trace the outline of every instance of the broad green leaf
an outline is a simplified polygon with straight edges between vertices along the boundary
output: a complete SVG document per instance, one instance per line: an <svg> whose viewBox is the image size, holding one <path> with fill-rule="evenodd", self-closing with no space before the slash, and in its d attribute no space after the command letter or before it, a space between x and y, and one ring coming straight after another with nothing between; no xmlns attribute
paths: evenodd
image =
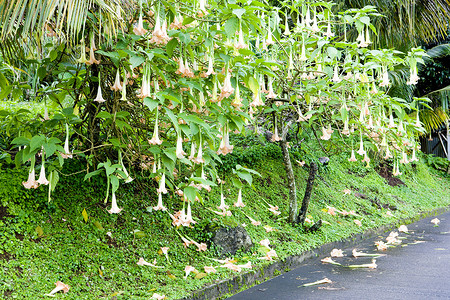
<svg viewBox="0 0 450 300"><path fill-rule="evenodd" d="M110 113L105 111L102 111L98 113L96 117L98 118L111 119L112 117Z"/></svg>
<svg viewBox="0 0 450 300"><path fill-rule="evenodd" d="M198 189L194 187L190 186L188 186L184 188L184 195L189 201L194 202L197 195L197 193Z"/></svg>
<svg viewBox="0 0 450 300"><path fill-rule="evenodd" d="M117 176L111 175L110 178L111 185L112 189L112 193L114 193L118 190L119 186L119 180Z"/></svg>
<svg viewBox="0 0 450 300"><path fill-rule="evenodd" d="M49 157L53 155L55 153L56 149L56 144L54 143L44 143L43 145L45 153L46 156Z"/></svg>
<svg viewBox="0 0 450 300"><path fill-rule="evenodd" d="M248 88L255 94L257 94L259 89L259 84L257 80L252 76L251 75L248 79Z"/></svg>
<svg viewBox="0 0 450 300"><path fill-rule="evenodd" d="M246 9L244 8L241 8L237 9L233 9L233 14L237 16L238 18L242 18L241 17L246 11Z"/></svg>
<svg viewBox="0 0 450 300"><path fill-rule="evenodd" d="M96 170L92 172L86 174L84 178L84 180L86 180L102 172L102 170L98 170L100 169Z"/></svg>
<svg viewBox="0 0 450 300"><path fill-rule="evenodd" d="M30 142L30 140L25 137L21 136L14 138L12 142L10 143L12 144L21 146L19 145L28 145Z"/></svg>
<svg viewBox="0 0 450 300"><path fill-rule="evenodd" d="M45 140L45 137L42 135L36 135L38 136L33 136L33 137L30 142L30 151L34 151L36 149L40 149L42 146Z"/></svg>
<svg viewBox="0 0 450 300"><path fill-rule="evenodd" d="M132 56L129 61L131 65L131 66L133 69L145 62L145 59L143 57L139 56Z"/></svg>
<svg viewBox="0 0 450 300"><path fill-rule="evenodd" d="M173 38L167 43L166 48L167 54L170 58L171 57L173 56L173 52L176 47L177 47L178 43L178 39L174 38Z"/></svg>
<svg viewBox="0 0 450 300"><path fill-rule="evenodd" d="M145 99L144 97L143 104L146 106L151 110L149 111L152 111L158 106L159 102L158 100L148 97L146 97Z"/></svg>
<svg viewBox="0 0 450 300"><path fill-rule="evenodd" d="M235 17L233 17L229 19L225 22L224 29L226 33L229 38L235 36L236 33L239 29L239 22L237 18Z"/></svg>

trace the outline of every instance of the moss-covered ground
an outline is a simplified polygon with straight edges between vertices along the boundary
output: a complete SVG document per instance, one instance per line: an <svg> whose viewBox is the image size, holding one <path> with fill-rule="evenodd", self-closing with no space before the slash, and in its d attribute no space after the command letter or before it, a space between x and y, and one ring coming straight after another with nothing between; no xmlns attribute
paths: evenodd
<svg viewBox="0 0 450 300"><path fill-rule="evenodd" d="M214 228L244 224L255 245L249 252L239 253L233 257L239 265L250 261L254 268L270 263L257 258L264 256L257 244L267 237L280 259L297 254L325 243L342 239L352 234L389 223L394 223L403 218L450 204L450 179L447 175L430 170L424 163L410 164L402 168L403 174L399 177L406 185L390 186L376 171L376 163L367 169L363 163L349 163L345 154L333 155L328 166L319 169L310 204L308 218L313 221L324 220L324 225L315 233L306 233L300 226L292 226L287 223L288 195L285 179L285 172L278 146L255 145L249 148L236 148L234 154L223 160L225 164L239 163L257 170L263 176L254 178L253 187L246 186L243 190L244 208L232 207L237 197L237 190L225 175L224 195L233 215L229 217L220 216L210 211L220 204L220 188L204 194L203 203L193 203L193 215L197 223L190 228L174 228L167 212L153 211L148 208L156 205L155 183L142 177L120 188L118 202L123 211L117 215L108 214L104 202L104 178L94 178L89 182L83 180L84 173L71 176L61 175L61 181L52 197L54 201L47 203L47 189L25 190L20 183L26 180L26 170L17 170L3 164L0 174L0 298L38 299L53 289L55 281L62 281L71 287L67 294L58 293L57 297L63 299L111 299L114 295L119 299L149 299L154 293L165 294L169 300L181 298L206 285L236 275L234 271L219 267L217 273L204 276L203 266L218 266L219 251L209 242ZM307 165L301 167L295 164L299 204L302 198L308 173ZM198 252L194 246L185 249L179 234L208 244L208 252ZM163 199L170 212L182 207L179 198ZM329 215L329 207L349 211L354 210L358 216ZM164 268L154 268L135 264L141 257ZM67 164L63 172L67 174L78 171L77 161ZM200 273L184 278L186 265L194 266ZM268 204L279 206L281 214L277 216L268 210ZM160 247L168 247L168 261L160 251ZM249 217L261 222L261 226L252 226ZM267 232L263 226L271 226L275 231ZM82 216L83 209L87 211L87 222ZM221 171L230 174L228 167L223 167ZM351 190L351 194L343 194L345 189ZM360 220L362 225L358 226L353 220Z"/></svg>

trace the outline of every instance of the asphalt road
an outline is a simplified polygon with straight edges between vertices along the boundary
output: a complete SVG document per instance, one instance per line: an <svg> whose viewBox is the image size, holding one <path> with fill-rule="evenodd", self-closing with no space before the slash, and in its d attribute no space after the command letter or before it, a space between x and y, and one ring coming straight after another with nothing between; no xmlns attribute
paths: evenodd
<svg viewBox="0 0 450 300"><path fill-rule="evenodd" d="M389 231L375 239L366 240L354 247L363 252L372 253L383 253L387 255L376 258L377 269L351 269L347 267L321 263L322 257L307 260L303 266L228 298L234 300L264 300L275 299L279 300L304 299L409 299L450 299L450 211L437 217L441 222L437 228L430 221L436 217L430 217L408 225L409 233L400 233L403 242L398 246L389 248L385 251L377 251L374 241L384 240L389 235ZM337 262L346 265L364 264L370 263L372 258L368 257L353 258L352 253L353 248L343 249L345 256L341 258L332 258ZM325 278L331 279L332 283L303 287L303 284L314 282Z"/></svg>

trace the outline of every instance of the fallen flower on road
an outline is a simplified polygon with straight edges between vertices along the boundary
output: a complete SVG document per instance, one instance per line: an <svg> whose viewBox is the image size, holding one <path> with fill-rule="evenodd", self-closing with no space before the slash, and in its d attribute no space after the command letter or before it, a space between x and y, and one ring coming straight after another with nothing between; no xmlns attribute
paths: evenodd
<svg viewBox="0 0 450 300"><path fill-rule="evenodd" d="M384 242L380 241L376 241L378 242L375 242L376 247L377 245L377 250L383 251L387 250L387 246Z"/></svg>
<svg viewBox="0 0 450 300"><path fill-rule="evenodd" d="M344 255L343 256L343 251L340 249L333 249L330 254L332 258L333 257L343 257Z"/></svg>
<svg viewBox="0 0 450 300"><path fill-rule="evenodd" d="M441 221L437 218L435 218L431 220L431 224L432 223L436 226L438 226L440 222Z"/></svg>
<svg viewBox="0 0 450 300"><path fill-rule="evenodd" d="M352 253L353 257L377 257L382 256L385 254L381 254L373 253L373 254L361 252L357 251L357 249L353 249Z"/></svg>
<svg viewBox="0 0 450 300"><path fill-rule="evenodd" d="M322 258L321 262L326 263L328 263L336 265L341 265L341 264L334 261L333 261L331 257L327 257L323 259Z"/></svg>
<svg viewBox="0 0 450 300"><path fill-rule="evenodd" d="M386 239L387 243L385 244L389 244L396 245L401 244L401 240L398 239L398 233L396 232L391 232L387 238Z"/></svg>
<svg viewBox="0 0 450 300"><path fill-rule="evenodd" d="M376 259L372 259L372 263L368 264L354 265L350 265L347 267L352 268L369 268L373 269L377 268Z"/></svg>
<svg viewBox="0 0 450 300"><path fill-rule="evenodd" d="M316 281L311 283L303 284L302 286L304 287L316 285L330 283L332 283L332 281L327 278L324 278L324 279Z"/></svg>
<svg viewBox="0 0 450 300"><path fill-rule="evenodd" d="M401 225L398 229L399 232L408 233L408 227L407 229L406 225Z"/></svg>

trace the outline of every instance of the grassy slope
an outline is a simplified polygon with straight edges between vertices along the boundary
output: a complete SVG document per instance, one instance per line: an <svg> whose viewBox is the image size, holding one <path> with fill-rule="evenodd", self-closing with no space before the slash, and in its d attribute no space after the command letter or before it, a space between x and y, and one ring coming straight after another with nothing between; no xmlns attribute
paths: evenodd
<svg viewBox="0 0 450 300"><path fill-rule="evenodd" d="M210 258L217 258L217 251L213 247L205 253L199 253L193 247L185 249L166 212L148 212L146 208L156 204L155 193L153 184L133 182L121 188L122 193L118 198L119 206L125 209L120 215L111 215L106 212L103 203L104 192L102 179L98 178L89 183L82 183L82 176L63 178L65 184L59 185L51 203L46 204L46 190L27 191L19 184L27 178L23 171L0 171L0 199L3 206L8 206L10 215L0 218L0 259L0 298L11 296L30 299L38 298L52 290L56 281L60 280L72 286L68 294L57 297L68 299L96 299L110 296L120 291L122 299L148 299L155 292L166 295L171 299L180 298L212 281L233 276L235 272L218 267L219 272L196 280L192 274L187 281L183 279L185 265L191 265L201 271L205 265L219 265ZM341 239L353 233L411 216L418 212L450 205L450 179L430 174L424 165L419 163L415 169L410 166L403 170L402 179L407 186L391 187L372 169L367 169L358 163L350 164L345 157L333 157L327 170L319 171L324 180L317 179L310 205L309 217L316 221L321 219L330 223L314 234L303 234L299 228L286 225L288 195L284 180L285 173L281 160L269 156L257 164L256 168L263 176L254 180L254 189L246 187L243 193L245 208L239 209L232 207L233 217L219 217L209 210L220 203L218 189L205 195L204 205L197 203L193 206L194 218L199 222L192 228L181 228L177 231L197 241L207 241L211 236L210 229L222 225L234 225L246 223L248 232L256 244L268 237L280 258L299 253L324 243ZM370 198L391 206L394 217L388 217L384 208L380 209L369 201L341 192L347 188L366 195ZM249 252L236 255L240 265L250 260L254 265L267 263L256 258L264 255L255 247ZM295 171L298 183L299 202L303 196L305 181L308 175L307 169L298 167ZM326 213L327 204L341 210L355 210L361 217L332 216ZM135 265L141 255L151 263L154 259L165 269L155 269ZM253 227L245 214L278 230L267 234L262 226ZM228 184L223 188L229 204L233 203L238 192ZM267 205L262 199L281 208L281 216L275 216L267 209ZM169 253L170 263L157 251L164 246L170 247ZM166 206L180 208L180 203L172 199L165 199ZM37 238L36 226L43 228L44 237ZM82 214L84 208L89 216L88 222L84 222ZM353 219L361 219L363 226L358 228ZM106 236L107 231L112 233L112 238ZM134 230L143 231L135 234Z"/></svg>

